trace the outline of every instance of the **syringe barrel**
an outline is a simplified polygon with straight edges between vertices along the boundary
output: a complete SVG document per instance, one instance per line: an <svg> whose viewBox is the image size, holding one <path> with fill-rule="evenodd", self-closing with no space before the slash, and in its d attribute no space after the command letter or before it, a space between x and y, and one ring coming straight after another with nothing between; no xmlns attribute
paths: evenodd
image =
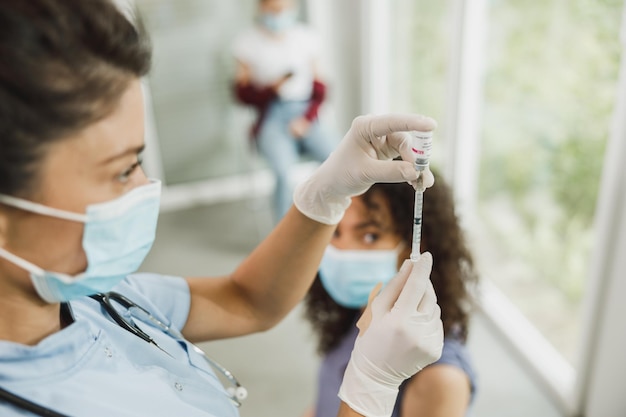
<svg viewBox="0 0 626 417"><path fill-rule="evenodd" d="M420 254L421 238L422 219L423 205L423 191L417 190L415 194L414 209L414 215L413 234L412 238L411 259L413 260L417 260Z"/></svg>
<svg viewBox="0 0 626 417"><path fill-rule="evenodd" d="M411 131L412 141L412 150L416 156L415 162L414 163L415 169L421 171L425 169L429 166L429 162L432 150L432 143L433 131Z"/></svg>

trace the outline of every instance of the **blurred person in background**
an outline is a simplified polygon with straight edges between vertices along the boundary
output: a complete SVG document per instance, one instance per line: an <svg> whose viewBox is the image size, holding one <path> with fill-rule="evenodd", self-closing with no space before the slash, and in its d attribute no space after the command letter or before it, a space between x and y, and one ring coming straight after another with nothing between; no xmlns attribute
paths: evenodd
<svg viewBox="0 0 626 417"><path fill-rule="evenodd" d="M276 220L282 218L292 203L293 188L290 171L304 153L318 161L324 161L336 145L337 137L321 125L318 118L318 111L326 96L327 88L319 73L320 41L314 30L297 20L297 10L293 0L259 0L255 25L241 33L234 42L233 51L236 62L236 71L234 88L236 99L241 103L252 106L256 112L256 120L251 129L251 138L275 175L274 213Z"/></svg>

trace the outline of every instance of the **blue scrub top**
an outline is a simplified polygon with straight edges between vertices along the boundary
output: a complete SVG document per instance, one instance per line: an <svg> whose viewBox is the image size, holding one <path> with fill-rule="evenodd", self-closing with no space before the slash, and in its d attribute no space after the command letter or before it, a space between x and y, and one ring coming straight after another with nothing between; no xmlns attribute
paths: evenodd
<svg viewBox="0 0 626 417"><path fill-rule="evenodd" d="M46 338L34 347L0 340L0 386L18 395L61 413L72 416L107 417L144 416L226 417L239 415L224 388L209 365L186 341L173 338L147 323L135 320L138 326L152 337L170 356L114 323L96 300L86 297L70 302L76 321L64 329ZM136 274L130 276L114 289L149 311L159 320L180 330L186 322L190 306L190 293L185 279L153 274ZM0 416L31 415L10 405L0 402Z"/></svg>

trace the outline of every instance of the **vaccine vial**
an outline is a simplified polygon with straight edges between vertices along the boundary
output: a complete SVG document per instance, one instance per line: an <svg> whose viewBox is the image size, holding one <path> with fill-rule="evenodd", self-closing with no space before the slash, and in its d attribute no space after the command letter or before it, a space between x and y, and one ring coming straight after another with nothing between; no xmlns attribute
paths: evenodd
<svg viewBox="0 0 626 417"><path fill-rule="evenodd" d="M428 167L432 149L432 142L433 132L431 131L426 132L416 131L411 131L412 139L412 150L416 157L414 165L416 170L421 171Z"/></svg>

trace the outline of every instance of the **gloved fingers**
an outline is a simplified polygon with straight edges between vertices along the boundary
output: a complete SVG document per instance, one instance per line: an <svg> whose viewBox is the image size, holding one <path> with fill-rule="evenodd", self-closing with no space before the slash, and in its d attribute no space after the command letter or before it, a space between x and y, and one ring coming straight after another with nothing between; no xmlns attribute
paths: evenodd
<svg viewBox="0 0 626 417"><path fill-rule="evenodd" d="M395 132L387 135L386 139L388 146L396 150L404 161L414 163L416 158L416 154L413 150L412 141L412 135L408 132Z"/></svg>
<svg viewBox="0 0 626 417"><path fill-rule="evenodd" d="M428 323L427 327L422 329L420 332L420 339L418 342L425 348L425 352L430 356L430 363L437 361L441 356L443 347L444 335L443 324L440 318L436 317Z"/></svg>
<svg viewBox="0 0 626 417"><path fill-rule="evenodd" d="M435 178L429 167L428 167L419 173L422 179L422 185L426 188L432 187L434 185L435 179Z"/></svg>
<svg viewBox="0 0 626 417"><path fill-rule="evenodd" d="M352 127L364 137L370 138L375 136L379 137L387 135L393 132L410 131L431 131L435 129L437 125L435 121L429 117L417 114L398 114L376 115L372 115L360 116L354 119Z"/></svg>
<svg viewBox="0 0 626 417"><path fill-rule="evenodd" d="M439 326L441 321L441 308L438 304L434 304L436 305L431 309L429 319L431 322L436 323L437 326Z"/></svg>
<svg viewBox="0 0 626 417"><path fill-rule="evenodd" d="M413 147L411 134L407 132L397 132L387 135L387 141L392 148L397 150L401 156L402 160L410 162L414 164L416 157L416 152ZM418 180L421 176L423 188L430 188L434 183L434 176L428 166L422 171L418 171ZM417 188L417 179L416 181L408 182L415 188Z"/></svg>
<svg viewBox="0 0 626 417"><path fill-rule="evenodd" d="M393 310L404 316L408 316L417 311L418 306L421 302L426 292L429 285L432 286L429 278L433 263L432 256L429 252L422 253L417 261L410 261L414 264L411 272L394 305Z"/></svg>
<svg viewBox="0 0 626 417"><path fill-rule="evenodd" d="M418 189L422 191L434 185L435 179L432 173L428 167L424 171L419 171L418 179L409 182L413 187L417 192ZM421 183L418 184L418 180L421 179Z"/></svg>
<svg viewBox="0 0 626 417"><path fill-rule="evenodd" d="M373 301L380 291L382 287L382 283L378 283L372 290L369 295L367 305L364 311L358 321L356 325L359 330L359 336L361 336L368 328L372 320L372 305Z"/></svg>
<svg viewBox="0 0 626 417"><path fill-rule="evenodd" d="M412 332L420 335L419 338L425 337L425 335L436 334L440 326L442 326L441 317L441 307L437 304L435 304L430 311L424 312L416 311L412 313L407 322L408 322ZM414 330L419 327L419 331Z"/></svg>
<svg viewBox="0 0 626 417"><path fill-rule="evenodd" d="M402 290L409 276L413 266L411 260L405 260L396 276L390 281L380 293L375 301L376 307L378 309L382 309L386 312L390 310L396 301Z"/></svg>
<svg viewBox="0 0 626 417"><path fill-rule="evenodd" d="M398 149L394 146L389 143L389 138L393 136L391 134L386 136L380 137L373 137L370 141L371 146L373 147L376 154L375 159L380 160L388 160L397 158L400 154Z"/></svg>
<svg viewBox="0 0 626 417"><path fill-rule="evenodd" d="M361 174L364 176L363 180L368 183L385 182L395 183L398 182L414 182L418 177L418 171L415 170L412 163L398 160L387 160L383 161L379 160L374 160L369 162L367 169Z"/></svg>
<svg viewBox="0 0 626 417"><path fill-rule="evenodd" d="M431 280L426 280L428 281L425 293L417 307L418 312L427 314L430 316L434 310L436 310L438 306L437 302L437 298Z"/></svg>
<svg viewBox="0 0 626 417"><path fill-rule="evenodd" d="M416 343L421 344L428 345L429 340L436 340L441 336L443 339L443 324L441 318L441 307L436 303L428 313L418 312L413 313L409 320L409 327Z"/></svg>
<svg viewBox="0 0 626 417"><path fill-rule="evenodd" d="M428 331L424 331L424 342L428 342L431 347L432 353L434 355L433 362L439 359L441 355L444 339L444 334L443 323L440 317L440 309L437 309L438 315L432 319L429 323L428 327Z"/></svg>

